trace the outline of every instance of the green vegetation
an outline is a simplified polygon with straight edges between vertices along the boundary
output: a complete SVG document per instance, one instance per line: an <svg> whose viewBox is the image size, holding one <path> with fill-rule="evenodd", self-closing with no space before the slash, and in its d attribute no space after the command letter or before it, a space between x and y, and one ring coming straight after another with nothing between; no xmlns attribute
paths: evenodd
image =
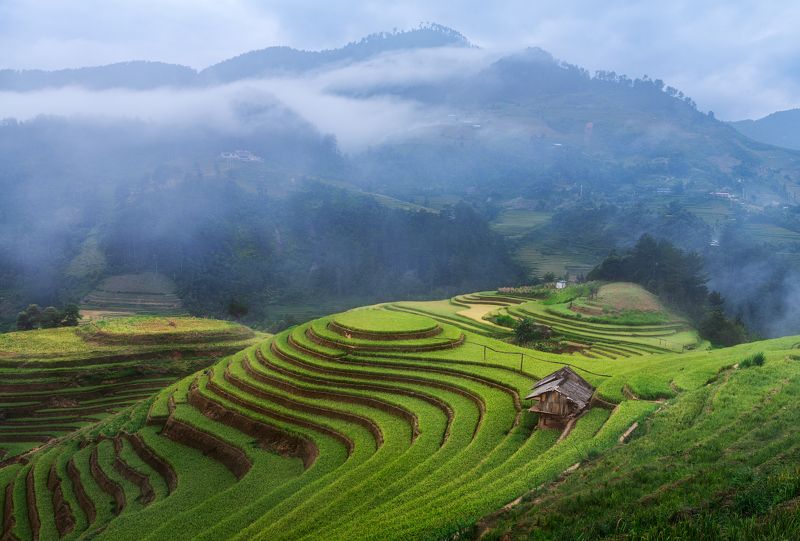
<svg viewBox="0 0 800 541"><path fill-rule="evenodd" d="M660 440L651 440L651 429L687 399L718 388L735 397L725 381L751 381L785 363L798 339L775 340L725 349L676 353L650 344L662 336L684 333L681 321L650 325L606 324L556 316L547 312L555 305L485 292L459 296L451 302L399 303L349 311L293 327L174 383L161 382L161 392L95 424L64 431L30 455L27 467L12 462L0 469L0 489L11 485L16 536L23 539L65 531L64 538L168 539L178 532L203 539L343 539L445 537L461 532L517 497L524 496L519 508L575 463L585 463L572 478L646 440L648 453L659 452ZM588 410L569 433L539 428L523 397L537 380L567 363L597 387L597 397L607 405ZM473 318L475 306L487 307L537 328L540 318L552 318L549 327L584 337L589 350L558 354L530 350L492 337L511 338L512 332ZM123 337L133 332L171 333L168 320L118 319L96 327ZM637 286L630 284L606 288L604 302L617 310L650 299ZM38 523L29 521L27 468L33 468ZM218 331L216 324L189 320L181 327L188 333ZM55 513L51 493L60 489L73 514ZM648 427L636 430L623 446L618 440L635 422ZM758 366L760 357L768 359L759 370L736 370L733 364ZM506 521L485 523L494 531L509 529ZM712 411L731 406L714 400ZM60 484L48 481L53 464L56 477ZM638 456L630 464L646 464ZM758 383L756 389L775 389Z"/></svg>
<svg viewBox="0 0 800 541"><path fill-rule="evenodd" d="M390 312L379 309L360 309L343 313L335 316L334 321L338 324L349 329L377 333L392 333L397 334L429 331L436 328L436 322L428 317L406 313Z"/></svg>
<svg viewBox="0 0 800 541"><path fill-rule="evenodd" d="M757 371L725 369L707 384L682 391L635 431L630 442L584 463L561 483L531 491L518 506L493 516L472 531L486 539L796 539L800 533L795 504L800 493L800 474L795 463L800 437L795 421L800 387L800 365L777 350L763 352L770 361ZM733 358L741 354L741 346L727 355Z"/></svg>
<svg viewBox="0 0 800 541"><path fill-rule="evenodd" d="M759 352L751 355L747 357L739 363L739 368L747 368L755 366L761 366L766 362L766 358L763 352Z"/></svg>
<svg viewBox="0 0 800 541"><path fill-rule="evenodd" d="M77 305L67 305L62 311L50 305L42 310L37 304L32 304L18 314L16 324L18 330L24 330L43 329L67 326L76 326L81 318Z"/></svg>
<svg viewBox="0 0 800 541"><path fill-rule="evenodd" d="M153 395L179 378L205 367L221 356L240 350L258 338L248 329L229 322L192 318L141 317L100 321L80 327L58 328L0 334L0 460L21 454L54 438L64 436L82 427L90 425ZM139 409L139 420L146 418L146 410L142 413ZM107 426L116 427L109 419Z"/></svg>
<svg viewBox="0 0 800 541"><path fill-rule="evenodd" d="M514 328L517 322L514 318L508 315L504 314L499 314L501 315L493 316L490 320L497 324L505 327Z"/></svg>
<svg viewBox="0 0 800 541"><path fill-rule="evenodd" d="M524 317L518 320L517 320L514 326L514 336L516 344L525 345L540 340L546 336L546 332L549 331L549 328L536 324L533 318L528 317Z"/></svg>
<svg viewBox="0 0 800 541"><path fill-rule="evenodd" d="M723 311L724 300L718 292L709 292L706 283L707 279L702 270L702 260L698 254L685 252L666 241L658 241L647 235L643 235L634 247L622 254L613 253L589 274L589 279L636 282L667 303L686 313L697 326L702 337L719 346L730 346L746 341L748 332L740 322L729 319Z"/></svg>

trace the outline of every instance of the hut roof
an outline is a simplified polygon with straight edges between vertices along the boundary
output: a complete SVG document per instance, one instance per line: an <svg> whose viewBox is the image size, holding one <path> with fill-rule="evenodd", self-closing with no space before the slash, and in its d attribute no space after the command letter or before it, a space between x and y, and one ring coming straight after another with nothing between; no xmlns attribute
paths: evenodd
<svg viewBox="0 0 800 541"><path fill-rule="evenodd" d="M595 388L570 368L566 366L543 378L532 388L532 392L524 398L530 399L551 391L557 392L569 400L573 402L580 408L586 407L590 401Z"/></svg>

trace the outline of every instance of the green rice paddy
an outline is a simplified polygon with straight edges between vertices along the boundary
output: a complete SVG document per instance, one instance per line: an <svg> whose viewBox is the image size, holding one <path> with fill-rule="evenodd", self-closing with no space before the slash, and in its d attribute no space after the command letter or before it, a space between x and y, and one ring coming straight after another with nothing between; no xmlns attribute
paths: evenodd
<svg viewBox="0 0 800 541"><path fill-rule="evenodd" d="M687 427L710 411L736 411L736 389L721 387L723 381L749 386L743 408L775 412L794 405L777 375L793 353L800 337L766 341L722 350L671 350L658 340L687 344L697 336L679 320L639 325L582 321L547 311L552 305L485 292L434 302L400 302L350 311L302 324L251 345L175 382L159 381L161 390L95 424L88 424L44 442L23 462L8 461L0 469L0 506L2 535L19 539L262 539L266 540L331 539L443 539L475 533L474 525L512 501L541 490L580 464L629 461L644 469L647 456L668 454L676 426L659 427L666 415ZM537 428L537 416L524 398L538 379L567 364L595 386L598 400L569 431ZM526 314L586 342L588 354L551 354L519 347L504 340L511 334L463 314L475 302L511 314ZM757 351L766 354L765 366L736 370L736 363ZM619 438L636 423L653 431L636 430L630 444ZM490 533L509 530L507 522L489 522ZM711 424L709 434L724 434L722 425ZM773 374L769 384L758 378L761 373Z"/></svg>

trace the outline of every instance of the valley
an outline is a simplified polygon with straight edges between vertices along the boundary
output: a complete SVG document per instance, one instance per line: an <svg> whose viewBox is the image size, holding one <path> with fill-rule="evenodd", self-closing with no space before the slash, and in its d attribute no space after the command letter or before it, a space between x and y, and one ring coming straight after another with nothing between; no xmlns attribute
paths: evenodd
<svg viewBox="0 0 800 541"><path fill-rule="evenodd" d="M391 3L213 2L53 2L0 3L0 349L0 541L464 541L635 540L786 541L800 538L800 142L797 73L799 11L788 2L714 4L514 2Z"/></svg>

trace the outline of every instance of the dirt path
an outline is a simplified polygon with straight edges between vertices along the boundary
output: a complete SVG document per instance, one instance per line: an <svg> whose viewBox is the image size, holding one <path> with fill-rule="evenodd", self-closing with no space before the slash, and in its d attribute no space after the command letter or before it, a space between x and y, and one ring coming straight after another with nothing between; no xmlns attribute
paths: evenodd
<svg viewBox="0 0 800 541"><path fill-rule="evenodd" d="M507 328L496 324L490 321L483 319L483 316L498 309L500 307L496 305L480 304L476 304L474 305L470 305L470 308L457 312L457 314L467 317L483 324L492 326L501 329L508 330Z"/></svg>

